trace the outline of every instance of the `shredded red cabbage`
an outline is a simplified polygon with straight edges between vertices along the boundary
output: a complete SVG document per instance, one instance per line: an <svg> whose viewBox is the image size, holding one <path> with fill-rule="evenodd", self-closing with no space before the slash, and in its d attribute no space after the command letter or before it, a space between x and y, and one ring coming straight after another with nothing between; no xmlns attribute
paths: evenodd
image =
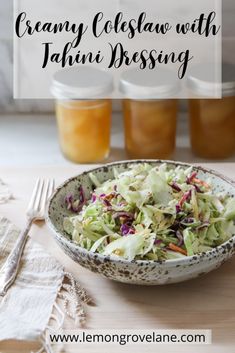
<svg viewBox="0 0 235 353"><path fill-rule="evenodd" d="M134 234L135 232L134 228L130 225L132 224L126 223L122 224L122 225L120 229L122 235L125 236L130 234Z"/></svg>
<svg viewBox="0 0 235 353"><path fill-rule="evenodd" d="M197 184L192 185L194 186L195 190L199 193L203 193L203 192Z"/></svg>
<svg viewBox="0 0 235 353"><path fill-rule="evenodd" d="M65 203L67 207L67 209L72 211L76 213L80 212L82 208L86 201L85 198L85 194L82 186L80 186L79 189L79 195L77 200L75 200L73 195L72 194L68 194L65 198Z"/></svg>
<svg viewBox="0 0 235 353"><path fill-rule="evenodd" d="M169 184L172 188L174 190L178 192L181 192L182 191L178 184L175 182L171 183L173 184Z"/></svg>
<svg viewBox="0 0 235 353"><path fill-rule="evenodd" d="M182 210L179 204L177 204L176 207L176 213L179 214Z"/></svg>
<svg viewBox="0 0 235 353"><path fill-rule="evenodd" d="M93 192L92 196L91 201L93 204L95 202L97 198L95 194Z"/></svg>
<svg viewBox="0 0 235 353"><path fill-rule="evenodd" d="M183 224L189 224L194 223L194 218L188 217L189 218L185 218L180 222Z"/></svg>
<svg viewBox="0 0 235 353"><path fill-rule="evenodd" d="M105 198L102 200L105 206L110 207L111 207L111 203L106 199Z"/></svg>
<svg viewBox="0 0 235 353"><path fill-rule="evenodd" d="M192 194L192 190L190 190L184 194L179 203L179 206L182 207L184 203L189 201L191 198Z"/></svg>
<svg viewBox="0 0 235 353"><path fill-rule="evenodd" d="M73 199L73 195L72 194L68 194L67 196L66 194L65 201L68 211L69 210L72 208Z"/></svg>
<svg viewBox="0 0 235 353"><path fill-rule="evenodd" d="M179 241L178 242L178 246L180 246L181 247L184 243L183 235L182 235L181 231L177 230L176 233L176 235Z"/></svg>
<svg viewBox="0 0 235 353"><path fill-rule="evenodd" d="M191 184L193 180L193 179L197 177L197 172L194 172L190 175L192 176L187 177L186 182L187 184Z"/></svg>
<svg viewBox="0 0 235 353"><path fill-rule="evenodd" d="M159 245L163 243L164 242L160 239L155 239L154 243L155 245Z"/></svg>

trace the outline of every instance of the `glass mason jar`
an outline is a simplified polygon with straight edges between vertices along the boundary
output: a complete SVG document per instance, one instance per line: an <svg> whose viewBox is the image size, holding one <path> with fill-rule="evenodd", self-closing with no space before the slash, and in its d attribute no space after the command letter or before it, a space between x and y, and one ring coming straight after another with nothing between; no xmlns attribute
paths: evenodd
<svg viewBox="0 0 235 353"><path fill-rule="evenodd" d="M223 81L221 85L222 95L222 99L211 99L207 98L213 91L213 87L209 87L208 82L199 79L195 76L189 77L189 87L196 95L205 96L205 98L191 99L189 102L189 110L190 130L191 144L193 153L200 157L210 159L224 159L232 156L235 152L235 66L226 64L223 64Z"/></svg>
<svg viewBox="0 0 235 353"><path fill-rule="evenodd" d="M110 136L112 108L111 99L103 98L109 96L113 89L112 76L103 71L88 67L82 67L80 68L71 68L59 71L55 74L54 78L52 91L56 99L56 114L59 136L60 145L62 152L66 158L76 163L92 163L101 161L108 157L110 149Z"/></svg>
<svg viewBox="0 0 235 353"><path fill-rule="evenodd" d="M120 89L124 96L123 103L123 112L125 135L125 145L126 151L129 157L139 159L143 158L158 159L167 159L173 156L175 148L178 100L174 99L164 99L164 97L175 94L177 83L172 78L171 72L167 70L161 71L161 74L158 72L132 69L123 73L120 82Z"/></svg>

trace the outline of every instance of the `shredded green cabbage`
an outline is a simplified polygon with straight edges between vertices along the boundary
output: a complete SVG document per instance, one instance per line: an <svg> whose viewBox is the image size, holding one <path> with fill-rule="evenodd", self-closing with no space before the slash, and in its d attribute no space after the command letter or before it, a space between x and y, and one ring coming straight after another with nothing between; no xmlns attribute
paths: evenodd
<svg viewBox="0 0 235 353"><path fill-rule="evenodd" d="M169 168L166 163L155 167L146 163L131 165L127 170L121 173L114 169L114 179L101 183L94 174L90 174L91 181L96 187L92 194L90 199L86 202L80 197L83 202L79 208L79 197L77 201L71 195L67 198L71 212L71 216L64 219L64 229L74 242L90 251L118 258L122 258L131 261L135 259L156 260L160 261L185 257L210 250L227 241L235 234L235 199L224 193L216 193L210 180L204 180L203 175L196 172L191 168L184 169L183 167ZM72 202L76 203L77 214L74 210Z"/></svg>

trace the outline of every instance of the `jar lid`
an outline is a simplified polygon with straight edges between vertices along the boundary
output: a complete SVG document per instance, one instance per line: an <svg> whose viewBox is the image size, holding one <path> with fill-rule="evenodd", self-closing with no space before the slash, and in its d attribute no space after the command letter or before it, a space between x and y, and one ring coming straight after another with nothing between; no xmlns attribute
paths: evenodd
<svg viewBox="0 0 235 353"><path fill-rule="evenodd" d="M113 89L113 80L111 75L103 70L97 69L93 67L84 66L80 67L74 67L60 70L54 74L52 88L51 90L54 97L61 99L85 99L100 98L104 98L112 93Z"/></svg>
<svg viewBox="0 0 235 353"><path fill-rule="evenodd" d="M222 82L219 82L221 78L219 73L215 69L214 65L198 65L192 68L189 75L188 80L188 87L196 94L209 97L216 97L221 90L223 97L231 96L235 95L235 65L227 63L222 63Z"/></svg>
<svg viewBox="0 0 235 353"><path fill-rule="evenodd" d="M120 92L128 98L137 99L163 99L168 98L177 94L179 90L179 81L174 72L166 69L144 70L134 68L126 71L122 73L119 86Z"/></svg>

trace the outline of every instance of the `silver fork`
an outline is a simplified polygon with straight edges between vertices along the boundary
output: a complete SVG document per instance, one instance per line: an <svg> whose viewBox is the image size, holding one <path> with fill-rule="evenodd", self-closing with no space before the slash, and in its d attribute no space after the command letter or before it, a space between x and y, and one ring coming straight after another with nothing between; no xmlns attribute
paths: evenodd
<svg viewBox="0 0 235 353"><path fill-rule="evenodd" d="M43 220L44 218L45 209L48 199L51 195L54 189L54 180L52 179L44 180L39 178L37 181L26 213L27 217L27 222L25 227L18 237L15 245L8 257L0 272L2 275L0 278L0 296L4 296L9 288L14 282L17 276L18 271L20 262L26 242L29 231L33 222L37 220Z"/></svg>

